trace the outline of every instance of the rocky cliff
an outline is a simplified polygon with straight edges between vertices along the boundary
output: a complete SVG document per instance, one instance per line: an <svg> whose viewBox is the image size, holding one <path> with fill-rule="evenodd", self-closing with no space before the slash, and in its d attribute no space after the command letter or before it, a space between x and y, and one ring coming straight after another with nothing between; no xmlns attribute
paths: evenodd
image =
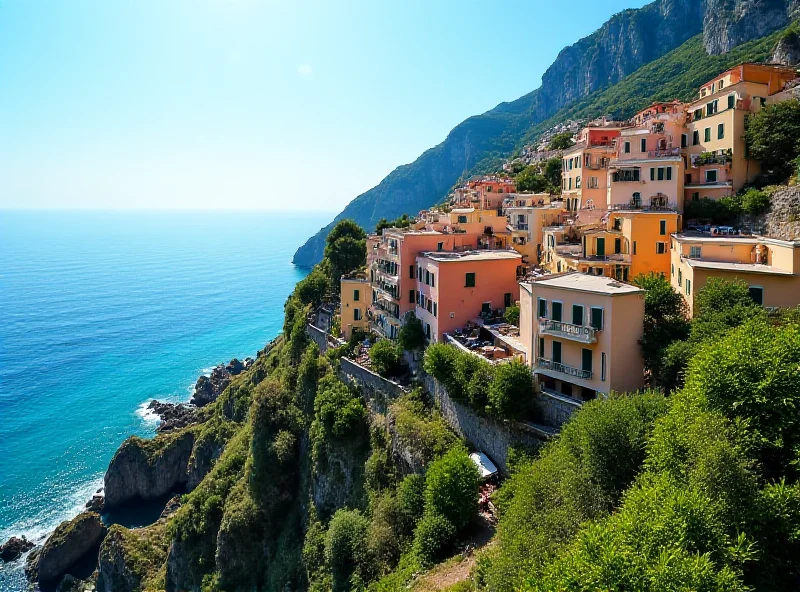
<svg viewBox="0 0 800 592"><path fill-rule="evenodd" d="M382 217L391 219L405 213L413 214L440 201L461 176L476 170L476 165L509 155L531 128L554 115L562 108L618 82L641 67L673 50L695 35L702 33L705 50L710 54L718 54L786 26L790 19L800 15L800 0L658 0L639 9L624 11L612 17L593 34L564 49L543 76L540 88L510 103L503 103L481 115L471 117L454 128L442 143L424 153L415 162L398 167L378 185L354 199L333 221L308 240L295 254L293 263L307 268L321 259L326 235L338 220L351 217L368 230Z"/></svg>

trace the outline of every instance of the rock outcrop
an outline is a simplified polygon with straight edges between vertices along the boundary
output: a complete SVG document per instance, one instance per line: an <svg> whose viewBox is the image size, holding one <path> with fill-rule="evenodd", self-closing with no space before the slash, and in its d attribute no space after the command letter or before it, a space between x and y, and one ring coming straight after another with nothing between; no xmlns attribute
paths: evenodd
<svg viewBox="0 0 800 592"><path fill-rule="evenodd" d="M235 358L226 365L221 364L213 368L209 376L200 376L196 383L194 393L191 399L190 403L198 407L204 406L216 400L230 383L231 379L250 367L254 361L252 358L247 358L242 362Z"/></svg>
<svg viewBox="0 0 800 592"><path fill-rule="evenodd" d="M25 553L35 546L23 536L20 538L16 537L12 537L0 546L0 559L4 562L10 562L16 560Z"/></svg>
<svg viewBox="0 0 800 592"><path fill-rule="evenodd" d="M201 419L196 406L178 403L167 403L154 400L146 407L158 416L161 421L157 429L159 433L171 432L199 422Z"/></svg>
<svg viewBox="0 0 800 592"><path fill-rule="evenodd" d="M187 470L194 443L194 434L190 429L176 434L161 435L152 440L146 440L136 437L128 438L116 452L105 475L104 483L105 493L105 509L109 510L137 500L151 500L185 488L188 479Z"/></svg>
<svg viewBox="0 0 800 592"><path fill-rule="evenodd" d="M30 579L42 582L53 582L57 581L79 562L91 554L96 552L106 533L106 529L97 513L85 512L71 520L61 523L45 542L43 546L34 556L32 552L26 567L26 573Z"/></svg>
<svg viewBox="0 0 800 592"><path fill-rule="evenodd" d="M166 521L164 517L151 526L133 530L117 525L111 527L99 550L96 592L138 592L144 589L153 589L152 583L147 580L152 571L158 571L159 567L165 562L167 550Z"/></svg>
<svg viewBox="0 0 800 592"><path fill-rule="evenodd" d="M705 14L703 24L703 38L706 51L711 55L718 55L729 51L742 43L765 36L790 24L791 20L800 16L800 0L705 0Z"/></svg>
<svg viewBox="0 0 800 592"><path fill-rule="evenodd" d="M781 64L792 66L800 65L800 27L797 31L791 31L780 38L773 52L771 62Z"/></svg>

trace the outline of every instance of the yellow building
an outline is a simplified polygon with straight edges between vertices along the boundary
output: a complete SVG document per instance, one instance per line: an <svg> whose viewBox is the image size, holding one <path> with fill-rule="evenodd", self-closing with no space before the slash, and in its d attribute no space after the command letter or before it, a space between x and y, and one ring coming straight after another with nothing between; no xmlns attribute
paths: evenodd
<svg viewBox="0 0 800 592"><path fill-rule="evenodd" d="M644 365L639 342L643 333L644 307L644 292L639 288L608 278L574 272L540 277L520 284L520 339L526 350L526 358L532 366L542 393L585 400L613 392L630 392L644 387Z"/></svg>
<svg viewBox="0 0 800 592"><path fill-rule="evenodd" d="M583 209L604 209L607 198L607 173L609 164L616 151L616 140L619 136L621 127L617 124L603 124L601 125L590 125L583 129L577 143L563 152L562 165L562 196L566 209L573 212Z"/></svg>
<svg viewBox="0 0 800 592"><path fill-rule="evenodd" d="M355 273L341 277L340 308L340 324L342 336L345 340L349 340L354 329L368 330L367 310L370 304L371 289L368 277L363 273Z"/></svg>
<svg viewBox="0 0 800 592"><path fill-rule="evenodd" d="M523 256L523 261L528 264L539 264L543 250L543 228L560 223L563 212L563 202L551 202L549 194L537 194L531 195L517 194L507 199L504 210L511 235L511 246Z"/></svg>
<svg viewBox="0 0 800 592"><path fill-rule="evenodd" d="M736 193L748 182L752 181L761 173L758 161L748 160L743 137L746 115L759 111L766 103L769 97L783 91L785 83L797 76L795 69L782 66L749 63L737 66L719 75L701 87L698 99L687 105L688 116L686 130L682 140L687 165L684 184L685 200L696 200L702 198L716 199Z"/></svg>
<svg viewBox="0 0 800 592"><path fill-rule="evenodd" d="M729 280L737 279L747 282L751 295L756 302L767 307L793 307L800 304L800 241L788 241L758 236L722 236L692 231L672 235L670 252L671 262L670 276L672 287L682 295L688 306L690 314L694 314L694 302L697 292L713 277Z"/></svg>

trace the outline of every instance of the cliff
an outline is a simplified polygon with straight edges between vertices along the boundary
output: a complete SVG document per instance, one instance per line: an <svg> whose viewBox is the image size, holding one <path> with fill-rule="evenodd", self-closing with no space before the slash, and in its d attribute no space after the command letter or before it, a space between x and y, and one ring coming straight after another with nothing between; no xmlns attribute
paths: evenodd
<svg viewBox="0 0 800 592"><path fill-rule="evenodd" d="M486 113L469 118L454 128L443 142L425 152L414 162L397 168L375 187L355 198L336 218L299 248L292 261L298 266L309 267L321 260L326 236L337 220L352 218L369 231L381 217L392 219L404 213L413 214L440 201L461 177L484 170L509 154L534 132L537 126L570 105L614 85L639 69L677 48L696 35L702 34L702 46L706 55L723 54L738 46L785 27L800 11L800 0L658 0L639 9L623 11L610 19L591 35L562 50L543 76L541 87L514 101L501 104ZM661 78L649 80L649 96L655 98L659 89L685 72L673 69L664 71ZM631 115L613 106L613 113ZM601 110L588 116L604 115Z"/></svg>

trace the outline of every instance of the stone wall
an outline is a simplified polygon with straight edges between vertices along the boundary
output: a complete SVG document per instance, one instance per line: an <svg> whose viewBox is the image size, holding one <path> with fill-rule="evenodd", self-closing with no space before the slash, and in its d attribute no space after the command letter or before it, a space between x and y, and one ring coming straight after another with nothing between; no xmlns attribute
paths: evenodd
<svg viewBox="0 0 800 592"><path fill-rule="evenodd" d="M548 425L559 427L568 421L572 414L579 410L581 406L580 402L565 396L553 393L542 391L539 395L538 399L539 407L541 411L543 421Z"/></svg>
<svg viewBox="0 0 800 592"><path fill-rule="evenodd" d="M533 426L510 421L499 421L481 416L468 407L452 399L444 386L431 376L423 374L423 382L427 390L432 394L444 418L454 431L470 443L478 450L488 455L503 473L508 473L508 463L509 449L512 445L527 448L539 448L547 435Z"/></svg>
<svg viewBox="0 0 800 592"><path fill-rule="evenodd" d="M344 382L354 384L361 389L372 414L386 414L389 404L401 395L405 391L404 387L393 381L389 380L349 359L342 357L340 363L339 376Z"/></svg>
<svg viewBox="0 0 800 592"><path fill-rule="evenodd" d="M342 345L346 342L342 340L334 337L324 330L310 323L306 324L306 331L310 339L317 344L322 354L326 353L328 349Z"/></svg>

